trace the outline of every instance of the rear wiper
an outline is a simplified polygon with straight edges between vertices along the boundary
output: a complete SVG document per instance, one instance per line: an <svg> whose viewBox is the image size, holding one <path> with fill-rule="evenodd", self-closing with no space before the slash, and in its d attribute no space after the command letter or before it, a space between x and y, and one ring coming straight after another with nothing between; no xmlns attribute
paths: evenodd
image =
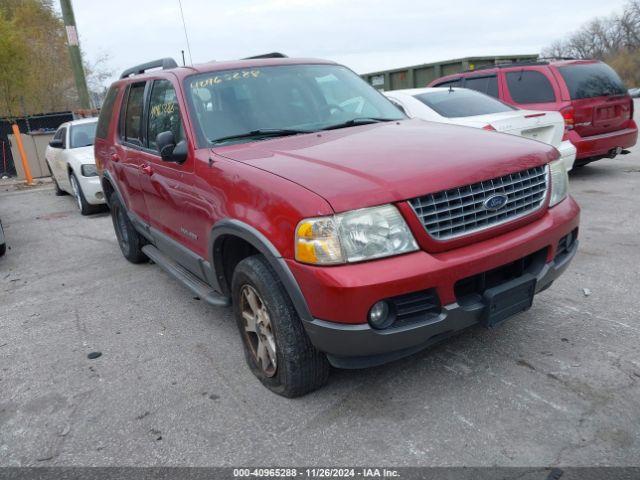
<svg viewBox="0 0 640 480"><path fill-rule="evenodd" d="M273 137L293 135L311 132L309 130L289 129L258 129L252 131L218 138L213 140L209 140L211 143L216 144L228 141L256 137Z"/></svg>
<svg viewBox="0 0 640 480"><path fill-rule="evenodd" d="M359 117L337 124L328 126L321 129L322 130L328 130L344 128L350 127L358 125L364 125L374 123L394 121L394 119L383 118L367 117Z"/></svg>

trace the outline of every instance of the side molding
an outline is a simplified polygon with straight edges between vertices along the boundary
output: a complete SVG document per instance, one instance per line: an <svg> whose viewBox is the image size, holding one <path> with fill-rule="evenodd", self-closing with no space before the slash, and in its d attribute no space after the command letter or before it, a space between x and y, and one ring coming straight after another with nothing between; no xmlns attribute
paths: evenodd
<svg viewBox="0 0 640 480"><path fill-rule="evenodd" d="M230 219L223 219L213 226L209 242L209 248L211 252L218 283L222 286L226 284L224 273L220 243L216 241L225 235L236 236L246 241L263 254L282 282L300 318L304 321L311 322L313 318L298 284L280 253L264 235L253 227L241 221ZM228 291L223 293L228 295Z"/></svg>

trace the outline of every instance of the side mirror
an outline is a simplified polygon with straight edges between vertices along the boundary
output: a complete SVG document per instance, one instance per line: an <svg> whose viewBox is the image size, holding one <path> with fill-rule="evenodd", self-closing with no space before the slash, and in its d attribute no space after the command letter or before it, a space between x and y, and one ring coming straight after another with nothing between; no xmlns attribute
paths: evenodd
<svg viewBox="0 0 640 480"><path fill-rule="evenodd" d="M158 134L156 138L156 143L161 157L163 161L179 163L183 163L187 159L188 151L186 139L176 143L175 137L172 131L166 131Z"/></svg>
<svg viewBox="0 0 640 480"><path fill-rule="evenodd" d="M63 147L63 141L60 139L53 139L49 142L49 146L53 148L62 149Z"/></svg>

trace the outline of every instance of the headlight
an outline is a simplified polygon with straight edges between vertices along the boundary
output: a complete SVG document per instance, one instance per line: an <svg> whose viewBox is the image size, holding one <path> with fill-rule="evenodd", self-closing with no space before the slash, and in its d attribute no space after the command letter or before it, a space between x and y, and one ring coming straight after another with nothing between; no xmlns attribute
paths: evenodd
<svg viewBox="0 0 640 480"><path fill-rule="evenodd" d="M98 174L97 170L96 165L92 164L84 164L82 165L81 166L81 174L86 177L97 176Z"/></svg>
<svg viewBox="0 0 640 480"><path fill-rule="evenodd" d="M568 191L568 176L564 162L561 159L550 163L551 190L550 207L552 207L560 202L567 197Z"/></svg>
<svg viewBox="0 0 640 480"><path fill-rule="evenodd" d="M378 207L361 209L331 216L306 219L297 225L295 242L296 260L311 264L328 265L374 259L415 251L418 247L405 221L395 206L386 205Z"/></svg>

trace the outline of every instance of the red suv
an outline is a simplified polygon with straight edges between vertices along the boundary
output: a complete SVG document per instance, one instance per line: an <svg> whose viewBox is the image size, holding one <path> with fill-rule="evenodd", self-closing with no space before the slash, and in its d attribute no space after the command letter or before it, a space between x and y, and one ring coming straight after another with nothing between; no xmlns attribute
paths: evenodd
<svg viewBox="0 0 640 480"><path fill-rule="evenodd" d="M275 54L262 57L179 68L170 58L126 70L108 92L97 127L95 156L121 251L130 262L153 261L213 306L232 304L250 368L268 388L284 396L301 395L325 383L330 367L357 368L380 364L408 355L477 323L490 328L531 306L534 294L548 287L563 272L576 252L579 207L567 193L567 176L557 151L551 146L518 137L406 118L395 106L348 68L328 61L290 58Z"/></svg>
<svg viewBox="0 0 640 480"><path fill-rule="evenodd" d="M521 108L558 111L562 113L566 126L566 136L577 148L576 165L583 165L602 158L612 158L621 153L629 153L626 149L636 144L638 133L637 126L633 118L634 102L616 72L605 63L593 60L556 60L502 65L451 75L433 81L428 85L438 87L449 86L469 88L491 95L507 103Z"/></svg>

